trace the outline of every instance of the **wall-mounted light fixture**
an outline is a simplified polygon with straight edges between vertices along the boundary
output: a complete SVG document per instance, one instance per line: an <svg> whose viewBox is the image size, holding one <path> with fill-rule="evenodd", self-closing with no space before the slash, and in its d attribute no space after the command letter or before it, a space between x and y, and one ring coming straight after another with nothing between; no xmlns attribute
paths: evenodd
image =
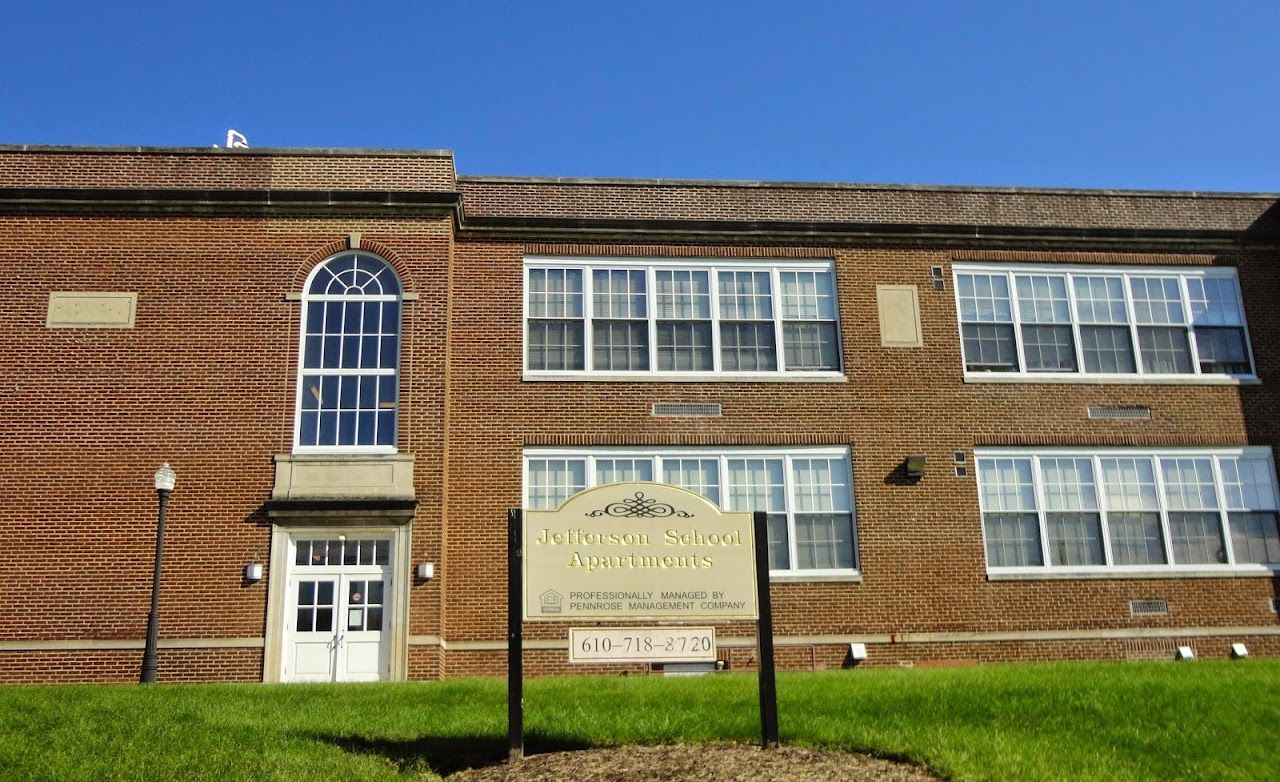
<svg viewBox="0 0 1280 782"><path fill-rule="evenodd" d="M416 576L419 580L426 581L435 577L435 567L433 562L423 562L418 565L416 569Z"/></svg>
<svg viewBox="0 0 1280 782"><path fill-rule="evenodd" d="M1177 660L1195 660L1195 653L1191 646L1178 646L1175 655Z"/></svg>
<svg viewBox="0 0 1280 782"><path fill-rule="evenodd" d="M260 581L263 577L263 564L254 562L244 566L243 573L244 580L248 582L255 582Z"/></svg>
<svg viewBox="0 0 1280 782"><path fill-rule="evenodd" d="M1249 653L1245 644L1236 642L1231 644L1230 653L1231 657L1235 659L1241 659L1247 657Z"/></svg>
<svg viewBox="0 0 1280 782"><path fill-rule="evenodd" d="M926 456L921 454L909 455L905 458L905 471L908 478L917 479L921 478L925 475L926 460Z"/></svg>
<svg viewBox="0 0 1280 782"><path fill-rule="evenodd" d="M850 659L856 663L866 660L868 656L867 652L866 643L853 642L849 646Z"/></svg>

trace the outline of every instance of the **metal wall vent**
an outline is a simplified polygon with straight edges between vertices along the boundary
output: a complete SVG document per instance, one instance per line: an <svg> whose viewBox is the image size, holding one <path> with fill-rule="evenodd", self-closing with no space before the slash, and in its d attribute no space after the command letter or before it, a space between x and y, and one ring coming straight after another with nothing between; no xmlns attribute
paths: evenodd
<svg viewBox="0 0 1280 782"><path fill-rule="evenodd" d="M1130 605L1131 615L1136 616L1142 616L1165 615L1169 613L1167 600L1130 600Z"/></svg>
<svg viewBox="0 0 1280 782"><path fill-rule="evenodd" d="M1093 419L1149 420L1151 416L1151 408L1144 406L1088 406L1087 411L1088 418Z"/></svg>
<svg viewBox="0 0 1280 782"><path fill-rule="evenodd" d="M718 403L661 402L652 404L652 415L659 417L722 417L722 405Z"/></svg>

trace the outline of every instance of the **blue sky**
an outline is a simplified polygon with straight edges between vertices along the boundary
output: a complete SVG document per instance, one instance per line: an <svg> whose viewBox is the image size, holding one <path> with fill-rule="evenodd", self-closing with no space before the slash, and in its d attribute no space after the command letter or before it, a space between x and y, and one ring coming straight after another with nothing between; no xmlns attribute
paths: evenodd
<svg viewBox="0 0 1280 782"><path fill-rule="evenodd" d="M6 9L5 55L0 65L0 143L203 146L221 142L229 126L243 131L253 146L450 148L462 173L486 174L749 179L1038 186L1280 191L1280 3L1188 2L753 2L306 2L36 2Z"/></svg>

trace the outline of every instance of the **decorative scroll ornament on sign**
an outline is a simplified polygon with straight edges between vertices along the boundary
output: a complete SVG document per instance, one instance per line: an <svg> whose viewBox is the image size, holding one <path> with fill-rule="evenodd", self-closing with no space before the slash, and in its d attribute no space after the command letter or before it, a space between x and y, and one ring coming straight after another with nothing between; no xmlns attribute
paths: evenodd
<svg viewBox="0 0 1280 782"><path fill-rule="evenodd" d="M643 491L637 491L633 497L607 504L604 508L591 511L584 515L591 517L608 516L626 518L664 518L669 517L692 518L693 514L680 510L675 509L671 504L663 503L651 498L646 497Z"/></svg>

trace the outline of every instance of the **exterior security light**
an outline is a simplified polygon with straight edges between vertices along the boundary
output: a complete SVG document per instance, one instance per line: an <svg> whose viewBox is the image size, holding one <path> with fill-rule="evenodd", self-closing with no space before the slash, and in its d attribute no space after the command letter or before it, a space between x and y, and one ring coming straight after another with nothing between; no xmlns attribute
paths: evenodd
<svg viewBox="0 0 1280 782"><path fill-rule="evenodd" d="M432 579L434 577L435 573L434 563L428 562L418 564L416 571L417 578L424 581Z"/></svg>
<svg viewBox="0 0 1280 782"><path fill-rule="evenodd" d="M245 581L252 582L260 581L263 576L263 565L259 563L249 563L244 568L243 575Z"/></svg>
<svg viewBox="0 0 1280 782"><path fill-rule="evenodd" d="M907 477L915 479L923 477L925 473L926 460L926 456L918 454L916 455L910 455L905 458L905 469Z"/></svg>
<svg viewBox="0 0 1280 782"><path fill-rule="evenodd" d="M1243 643L1232 643L1231 646L1230 653L1232 658L1239 659L1247 657L1249 653L1245 644Z"/></svg>
<svg viewBox="0 0 1280 782"><path fill-rule="evenodd" d="M850 643L849 649L850 653L850 658L855 662L860 662L866 660L868 656L866 645L865 643Z"/></svg>
<svg viewBox="0 0 1280 782"><path fill-rule="evenodd" d="M1195 660L1195 653L1191 646L1177 646L1176 659L1181 660Z"/></svg>

